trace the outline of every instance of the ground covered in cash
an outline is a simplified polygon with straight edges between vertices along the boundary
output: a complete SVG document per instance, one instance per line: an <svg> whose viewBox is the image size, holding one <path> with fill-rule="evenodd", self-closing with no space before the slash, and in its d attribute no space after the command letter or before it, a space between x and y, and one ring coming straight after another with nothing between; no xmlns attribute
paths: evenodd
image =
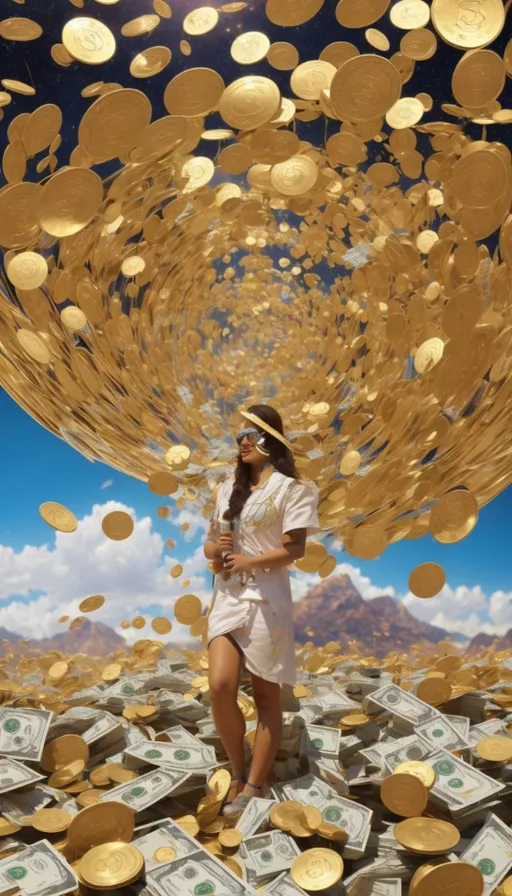
<svg viewBox="0 0 512 896"><path fill-rule="evenodd" d="M512 790L512 651L465 662L452 646L435 656L416 651L414 660L393 653L384 659L340 654L336 643L298 648L299 684L283 690L284 734L266 797L253 799L235 825L222 817L221 806L230 782L229 767L209 709L207 653L165 650L161 642L142 640L128 654L97 661L84 655L33 655L16 664L14 655L5 658L0 681L4 700L0 713L0 893L45 896L107 892L137 896L290 896L321 891L330 896L483 896L512 894ZM243 681L239 701L246 720L248 759L256 732L257 716L248 681Z"/></svg>

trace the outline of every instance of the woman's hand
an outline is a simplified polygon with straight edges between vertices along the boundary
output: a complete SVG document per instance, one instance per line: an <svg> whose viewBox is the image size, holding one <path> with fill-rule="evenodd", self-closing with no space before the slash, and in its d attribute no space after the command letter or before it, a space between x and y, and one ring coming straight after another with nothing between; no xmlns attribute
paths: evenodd
<svg viewBox="0 0 512 896"><path fill-rule="evenodd" d="M226 559L225 565L232 573L239 573L250 572L252 568L252 562L253 558L242 554L234 554L230 553Z"/></svg>
<svg viewBox="0 0 512 896"><path fill-rule="evenodd" d="M222 555L227 552L231 551L233 547L233 536L231 532L226 533L222 533L215 544L214 555L214 559L222 563Z"/></svg>

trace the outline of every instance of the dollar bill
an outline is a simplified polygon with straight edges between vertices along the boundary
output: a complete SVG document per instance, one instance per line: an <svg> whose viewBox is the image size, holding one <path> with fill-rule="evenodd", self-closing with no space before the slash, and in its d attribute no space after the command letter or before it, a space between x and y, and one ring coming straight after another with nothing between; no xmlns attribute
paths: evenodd
<svg viewBox="0 0 512 896"><path fill-rule="evenodd" d="M170 767L196 773L206 774L209 768L216 764L215 752L207 745L198 745L186 744L181 746L160 742L153 742L149 743L146 741L129 747L125 752L130 767L140 767L144 765L153 765Z"/></svg>
<svg viewBox="0 0 512 896"><path fill-rule="evenodd" d="M492 798L506 786L497 781L450 753L440 750L430 755L425 761L432 766L436 774L436 780L430 792L432 797L448 807L452 816L462 813L471 806Z"/></svg>
<svg viewBox="0 0 512 896"><path fill-rule="evenodd" d="M173 769L159 768L106 792L101 796L100 801L105 802L112 801L121 802L131 807L135 812L139 812L160 801L185 783L191 777L191 773Z"/></svg>
<svg viewBox="0 0 512 896"><path fill-rule="evenodd" d="M371 820L373 815L372 811L365 806L339 796L327 783L310 774L284 784L280 787L286 799L295 800L307 804L316 806L322 813L323 821L335 824L347 832L348 839L343 852L347 858L356 858L364 854L370 832Z"/></svg>
<svg viewBox="0 0 512 896"><path fill-rule="evenodd" d="M384 743L381 741L374 745L360 750L360 755L364 757L368 762L379 767L383 770L388 769L392 771L401 763L407 761L420 761L432 751L428 744L424 742L415 734L406 737L400 738Z"/></svg>
<svg viewBox="0 0 512 896"><path fill-rule="evenodd" d="M66 861L52 846L47 840L42 840L28 847L21 852L0 861L0 893L13 891L13 887L17 887L24 896L60 896L78 889L78 880L73 870Z"/></svg>
<svg viewBox="0 0 512 896"><path fill-rule="evenodd" d="M121 736L123 730L121 721L110 713L103 711L98 716L92 725L83 732L82 737L85 742L90 746L108 736L109 740L114 740L117 736Z"/></svg>
<svg viewBox="0 0 512 896"><path fill-rule="evenodd" d="M473 749L479 741L489 736L502 735L507 736L504 727L504 720L498 719L490 719L473 726L469 729L468 741Z"/></svg>
<svg viewBox="0 0 512 896"><path fill-rule="evenodd" d="M468 740L470 729L470 721L468 718L458 715L442 714L444 719L447 719L450 724L455 728L465 741L469 741Z"/></svg>
<svg viewBox="0 0 512 896"><path fill-rule="evenodd" d="M295 857L300 854L300 849L292 838L287 833L275 830L270 832L249 837L242 842L239 848L239 855L244 862L249 880L258 884L270 877L274 877L281 872L290 868Z"/></svg>
<svg viewBox="0 0 512 896"><path fill-rule="evenodd" d="M22 760L38 762L41 758L53 713L42 709L16 709L8 707L0 709L0 755Z"/></svg>
<svg viewBox="0 0 512 896"><path fill-rule="evenodd" d="M394 878L383 880L374 880L364 877L360 877L347 891L350 896L401 896L402 892L402 880L398 878Z"/></svg>
<svg viewBox="0 0 512 896"><path fill-rule="evenodd" d="M45 777L38 773L31 768L21 764L12 759L6 758L0 760L0 793L4 793L18 789L28 784L32 784L43 779Z"/></svg>
<svg viewBox="0 0 512 896"><path fill-rule="evenodd" d="M469 750L470 744L448 720L440 712L434 718L415 725L415 730L418 735L431 744L432 749L444 749L450 752L456 750L458 751Z"/></svg>
<svg viewBox="0 0 512 896"><path fill-rule="evenodd" d="M482 874L484 879L484 887L483 896L489 896L493 893L500 882L505 878L512 867L512 830L494 814L489 814L486 819L484 825L460 857L460 860L475 864Z"/></svg>
<svg viewBox="0 0 512 896"><path fill-rule="evenodd" d="M188 731L181 725L177 725L166 729L160 733L160 736L166 735L170 743L175 744L188 744L204 746L199 739Z"/></svg>
<svg viewBox="0 0 512 896"><path fill-rule="evenodd" d="M270 883L263 889L262 893L267 896L308 896L302 888L301 888L293 881L288 872L283 872L282 874Z"/></svg>
<svg viewBox="0 0 512 896"><path fill-rule="evenodd" d="M203 850L198 850L196 853L155 869L147 873L146 880L150 892L155 893L159 896L198 896L198 894L214 894L220 896L256 896L256 890L246 881L242 880L230 872L227 867Z"/></svg>
<svg viewBox="0 0 512 896"><path fill-rule="evenodd" d="M325 754L331 756L338 756L340 747L341 733L340 729L329 728L325 726L307 725L302 732L300 742L300 752L306 754Z"/></svg>
<svg viewBox="0 0 512 896"><path fill-rule="evenodd" d="M420 700L410 693L393 684L389 684L373 692L367 699L372 703L381 707L404 721L411 727L416 727L417 725L430 720L436 716L437 712L434 708Z"/></svg>
<svg viewBox="0 0 512 896"><path fill-rule="evenodd" d="M12 824L20 824L23 817L32 815L37 811L46 807L54 801L54 796L51 792L51 788L47 789L37 785L34 789L24 792L9 792L9 796L3 795L0 796L0 814L9 820Z"/></svg>
<svg viewBox="0 0 512 896"><path fill-rule="evenodd" d="M189 856L198 852L198 842L188 835L175 823L167 819L158 823L158 828L135 838L132 842L144 855L146 873L167 863L162 861L162 857L157 853L164 847L170 856L170 849L175 854L167 861L172 861Z"/></svg>
<svg viewBox="0 0 512 896"><path fill-rule="evenodd" d="M263 824L267 822L272 807L277 801L270 799L254 798L250 800L243 813L238 820L235 826L241 833L244 839L257 833Z"/></svg>

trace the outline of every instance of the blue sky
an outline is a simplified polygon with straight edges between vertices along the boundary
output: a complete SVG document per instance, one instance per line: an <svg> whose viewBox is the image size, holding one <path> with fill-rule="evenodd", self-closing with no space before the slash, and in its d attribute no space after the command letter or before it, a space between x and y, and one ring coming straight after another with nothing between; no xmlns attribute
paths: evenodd
<svg viewBox="0 0 512 896"><path fill-rule="evenodd" d="M170 501L172 523L157 516L157 507L165 502L151 493L145 484L100 463L91 463L32 419L5 393L0 391L0 416L1 424L0 459L3 476L0 509L0 553L8 547L17 558L19 572L28 545L47 552L45 562L62 565L62 558L56 548L55 533L40 518L38 508L44 501L58 501L71 509L79 520L90 517L93 506L115 501L132 508L138 521L147 518L143 536L154 547L154 566L167 571L173 563L183 562L187 573L187 563L192 564L196 588L206 599L210 582L201 557L202 531L186 541L177 524L185 518ZM479 630L479 619L503 631L512 626L512 567L509 561L508 526L512 508L512 492L510 488L481 511L479 522L471 535L456 546L439 545L429 536L392 545L379 560L367 562L339 553L340 572L349 571L365 597L371 597L384 590L405 602L412 613L436 624L445 624L452 618L452 627L470 635ZM434 561L444 565L449 590L434 601L421 601L407 597L409 573L418 563ZM3 588L0 599L0 623L12 629L9 613L2 623L1 609L13 608L20 595L23 604L29 603L37 596L51 591L51 585L37 587L37 579L29 578L27 587ZM140 576L137 608L151 617L163 603L148 593L148 564ZM100 573L89 582L86 574L85 591L102 590ZM176 548L167 553L163 542L170 537L176 541ZM315 580L306 577L297 587L301 593ZM62 598L43 606L49 611L53 603L62 608ZM489 618L489 601L498 609ZM102 550L95 541L91 551ZM148 546L142 548L147 560ZM120 550L118 542L111 547ZM15 581L26 581L18 575Z"/></svg>

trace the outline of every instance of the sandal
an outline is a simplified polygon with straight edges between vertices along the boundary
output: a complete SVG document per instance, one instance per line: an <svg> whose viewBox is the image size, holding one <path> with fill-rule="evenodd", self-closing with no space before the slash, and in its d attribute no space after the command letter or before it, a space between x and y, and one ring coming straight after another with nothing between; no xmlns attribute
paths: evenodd
<svg viewBox="0 0 512 896"><path fill-rule="evenodd" d="M232 788L234 783L241 782L246 783L244 776L232 776L230 786L228 792L221 805L220 812L224 815L224 808L231 805L238 798L238 794L234 801L232 800L228 801L227 798Z"/></svg>
<svg viewBox="0 0 512 896"><path fill-rule="evenodd" d="M230 819L236 819L242 815L253 796L241 793L231 802L225 804L225 808L223 812L224 816ZM264 787L255 785L248 781L245 781L246 785L261 793L264 789Z"/></svg>

